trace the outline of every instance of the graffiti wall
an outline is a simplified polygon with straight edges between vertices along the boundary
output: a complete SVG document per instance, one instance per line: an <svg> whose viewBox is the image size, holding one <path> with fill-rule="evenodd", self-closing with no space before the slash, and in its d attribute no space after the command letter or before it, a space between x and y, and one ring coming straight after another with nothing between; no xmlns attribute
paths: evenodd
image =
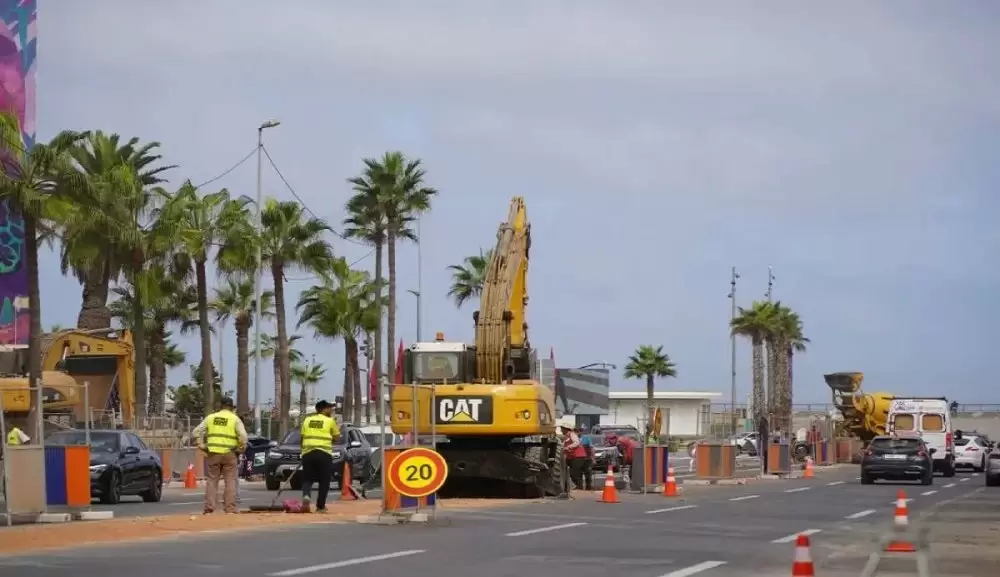
<svg viewBox="0 0 1000 577"><path fill-rule="evenodd" d="M37 0L0 0L0 17L4 23L0 30L0 110L15 112L20 120L25 146L29 147L34 143L35 127L35 77ZM12 212L6 202L0 201L0 345L27 347L29 323L23 225L23 220L19 214Z"/></svg>

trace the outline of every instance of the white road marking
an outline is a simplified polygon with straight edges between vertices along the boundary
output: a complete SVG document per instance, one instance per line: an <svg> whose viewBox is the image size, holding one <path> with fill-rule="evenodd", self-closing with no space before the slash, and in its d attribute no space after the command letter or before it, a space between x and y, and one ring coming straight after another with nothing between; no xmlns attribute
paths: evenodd
<svg viewBox="0 0 1000 577"><path fill-rule="evenodd" d="M920 494L923 496L929 496L934 494L938 492L935 490L929 490L931 491L927 491Z"/></svg>
<svg viewBox="0 0 1000 577"><path fill-rule="evenodd" d="M959 480L961 482L968 481L969 479L969 477L966 477Z"/></svg>
<svg viewBox="0 0 1000 577"><path fill-rule="evenodd" d="M866 510L846 516L845 519L853 520L868 516L876 512L877 511L873 509L868 509L870 510Z"/></svg>
<svg viewBox="0 0 1000 577"><path fill-rule="evenodd" d="M761 496L759 495L748 495L744 496L736 497L728 499L731 501L740 501L758 498Z"/></svg>
<svg viewBox="0 0 1000 577"><path fill-rule="evenodd" d="M660 577L689 577L698 573L727 564L723 561L706 561L704 562L671 572Z"/></svg>
<svg viewBox="0 0 1000 577"><path fill-rule="evenodd" d="M316 565L281 571L268 574L269 577L289 577L333 569L357 565L425 553L425 550L405 550L392 553L349 559L320 565Z"/></svg>
<svg viewBox="0 0 1000 577"><path fill-rule="evenodd" d="M679 506L673 507L668 508L645 511L645 514L652 514L684 510L696 508L696 505L687 505L683 506Z"/></svg>
<svg viewBox="0 0 1000 577"><path fill-rule="evenodd" d="M971 475L972 477L976 477L980 474L978 473L972 473Z"/></svg>
<svg viewBox="0 0 1000 577"><path fill-rule="evenodd" d="M951 488L956 486L956 483L949 483L951 484L944 485L943 488Z"/></svg>
<svg viewBox="0 0 1000 577"><path fill-rule="evenodd" d="M573 523L569 523L539 528L508 533L504 536L512 537L516 537L557 530L587 525L585 522L577 522Z"/></svg>
<svg viewBox="0 0 1000 577"><path fill-rule="evenodd" d="M844 483L844 481L835 481L833 482L827 483L827 486L835 486L840 485Z"/></svg>
<svg viewBox="0 0 1000 577"><path fill-rule="evenodd" d="M794 541L801 535L813 535L822 531L819 529L809 529L802 531L798 532L779 539L772 540L771 543L777 544L790 543Z"/></svg>
<svg viewBox="0 0 1000 577"><path fill-rule="evenodd" d="M795 488L786 490L783 492L788 493L794 493L799 492L806 491L810 489L810 487L798 487L800 488Z"/></svg>
<svg viewBox="0 0 1000 577"><path fill-rule="evenodd" d="M901 500L908 504L909 503L915 499L912 498L908 498ZM891 505L895 505L897 504L899 500L897 499L890 502Z"/></svg>

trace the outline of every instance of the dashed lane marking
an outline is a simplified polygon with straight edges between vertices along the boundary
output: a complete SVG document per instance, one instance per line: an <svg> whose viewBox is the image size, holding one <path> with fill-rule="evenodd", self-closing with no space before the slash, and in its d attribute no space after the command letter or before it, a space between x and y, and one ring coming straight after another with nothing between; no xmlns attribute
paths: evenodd
<svg viewBox="0 0 1000 577"><path fill-rule="evenodd" d="M956 483L949 483L951 484L944 485L943 488L951 488L956 486Z"/></svg>
<svg viewBox="0 0 1000 577"><path fill-rule="evenodd" d="M930 490L922 493L920 494L923 496L929 496L934 494L938 492L935 490Z"/></svg>
<svg viewBox="0 0 1000 577"><path fill-rule="evenodd" d="M979 473L973 473L972 472L971 477L975 477L979 476Z"/></svg>
<svg viewBox="0 0 1000 577"><path fill-rule="evenodd" d="M810 487L799 487L797 488L790 489L783 491L786 493L794 493L799 492L806 491L810 489Z"/></svg>
<svg viewBox="0 0 1000 577"><path fill-rule="evenodd" d="M507 533L504 536L513 537L523 536L546 532L575 527L587 525L587 522L575 522L533 529Z"/></svg>
<svg viewBox="0 0 1000 577"><path fill-rule="evenodd" d="M736 497L728 499L731 501L741 501L759 498L761 496L759 495L748 495L744 496Z"/></svg>
<svg viewBox="0 0 1000 577"><path fill-rule="evenodd" d="M970 480L969 479L969 477L964 477L966 478L963 478L958 481L963 482Z"/></svg>
<svg viewBox="0 0 1000 577"><path fill-rule="evenodd" d="M835 486L839 485L844 484L844 481L834 481L826 484L828 485L826 486Z"/></svg>
<svg viewBox="0 0 1000 577"><path fill-rule="evenodd" d="M673 507L668 508L645 511L645 514L653 514L684 510L696 508L696 505L687 505L683 506L679 506Z"/></svg>
<svg viewBox="0 0 1000 577"><path fill-rule="evenodd" d="M723 561L706 561L685 568L673 571L660 577L690 577L704 571L719 567L727 563Z"/></svg>
<svg viewBox="0 0 1000 577"><path fill-rule="evenodd" d="M873 509L869 509L852 514L845 517L845 519L851 520L863 518L876 512L877 511Z"/></svg>
<svg viewBox="0 0 1000 577"><path fill-rule="evenodd" d="M822 531L819 529L807 529L778 539L772 540L771 543L778 544L789 543L794 541L801 535L813 535Z"/></svg>
<svg viewBox="0 0 1000 577"><path fill-rule="evenodd" d="M281 571L268 574L269 577L290 577L322 571L339 568L364 564L379 561L425 553L425 550L406 550L392 553L355 558L325 564L309 566Z"/></svg>

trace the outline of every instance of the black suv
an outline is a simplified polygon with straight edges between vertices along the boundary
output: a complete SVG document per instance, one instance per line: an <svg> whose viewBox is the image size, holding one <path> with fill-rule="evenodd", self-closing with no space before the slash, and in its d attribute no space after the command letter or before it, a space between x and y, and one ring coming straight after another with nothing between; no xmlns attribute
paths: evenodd
<svg viewBox="0 0 1000 577"><path fill-rule="evenodd" d="M871 484L878 479L891 479L895 480L912 479L920 480L922 485L931 485L933 481L933 465L932 454L937 450L928 448L920 437L900 436L878 436L873 439L863 454L861 466L861 484Z"/></svg>
<svg viewBox="0 0 1000 577"><path fill-rule="evenodd" d="M280 442L273 442L265 461L265 485L268 490L278 490L282 482L288 481L292 490L301 490L301 480L299 475L294 473L299 470L301 461L301 436L299 428L288 432ZM350 425L341 426L341 437L333 452L334 468L334 482L339 487L345 459L351 464L352 478L366 484L371 474L371 447L364 434L358 429Z"/></svg>

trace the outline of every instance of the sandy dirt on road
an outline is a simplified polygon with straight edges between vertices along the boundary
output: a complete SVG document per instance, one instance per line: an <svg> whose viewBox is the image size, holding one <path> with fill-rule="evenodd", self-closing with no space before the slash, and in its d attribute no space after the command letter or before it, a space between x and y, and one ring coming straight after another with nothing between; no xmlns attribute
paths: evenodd
<svg viewBox="0 0 1000 577"><path fill-rule="evenodd" d="M353 522L358 515L374 515L380 513L381 503L377 500L331 504L327 514L250 513L233 514L195 515L186 514L114 519L103 521L72 521L68 523L45 525L40 524L19 526L0 530L0 555L12 555L48 550L133 541L169 539L190 534L264 530L279 526L304 525L337 522ZM452 499L441 501L440 510L455 509L475 509L507 506L531 502L487 499Z"/></svg>

